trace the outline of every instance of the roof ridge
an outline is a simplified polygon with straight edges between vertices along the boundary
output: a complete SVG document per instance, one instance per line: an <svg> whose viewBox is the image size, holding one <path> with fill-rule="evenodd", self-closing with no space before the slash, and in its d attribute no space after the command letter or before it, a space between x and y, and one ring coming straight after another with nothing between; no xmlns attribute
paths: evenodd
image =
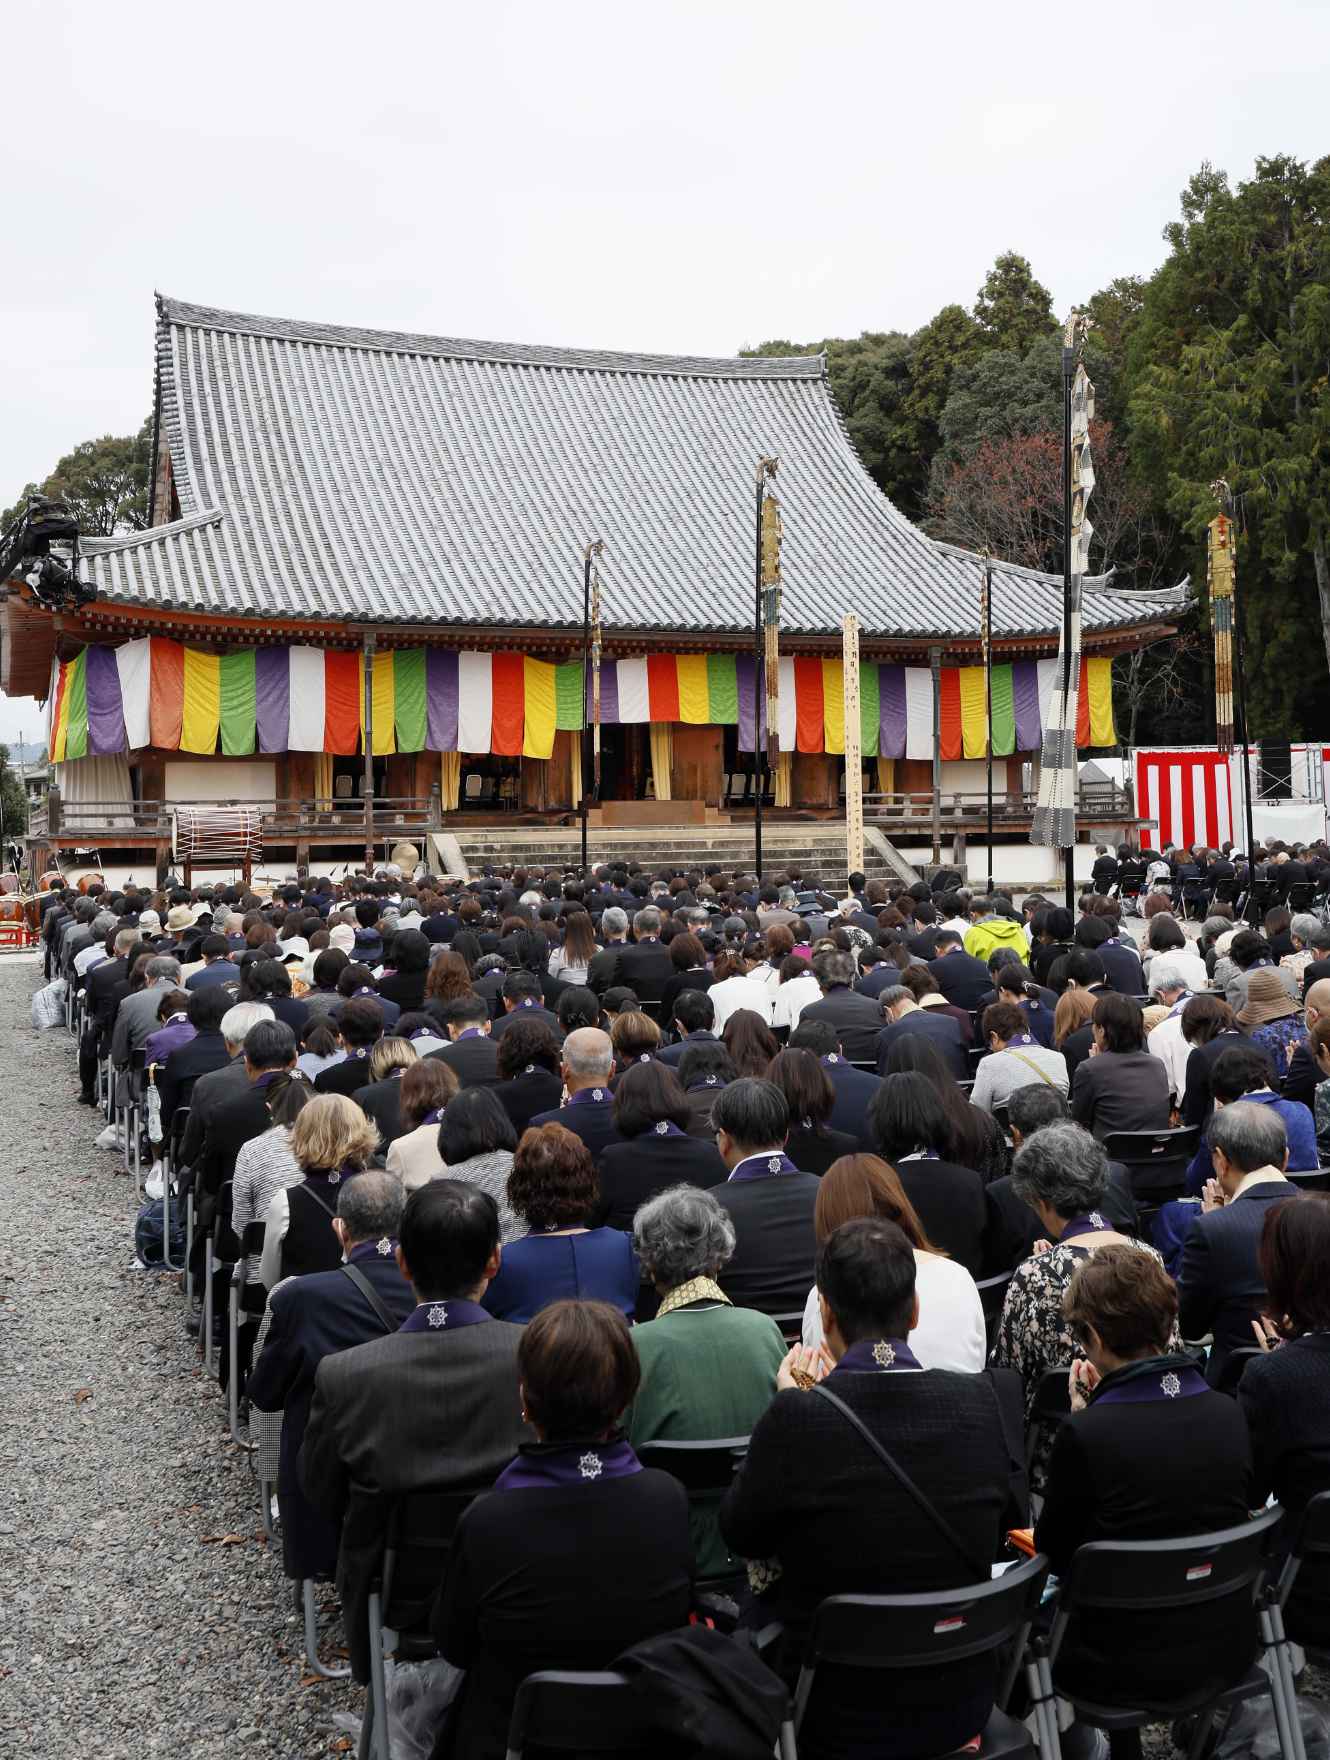
<svg viewBox="0 0 1330 1760"><path fill-rule="evenodd" d="M104 554L138 546L189 532L207 525L220 525L225 517L224 509L213 507L190 515L183 518L130 532L105 536L81 536L79 542L80 551L89 554Z"/></svg>
<svg viewBox="0 0 1330 1760"><path fill-rule="evenodd" d="M159 320L164 325L255 335L308 344L509 365L696 378L766 380L825 379L826 355L709 357L503 343L348 326L235 312L186 302L159 293L155 296Z"/></svg>

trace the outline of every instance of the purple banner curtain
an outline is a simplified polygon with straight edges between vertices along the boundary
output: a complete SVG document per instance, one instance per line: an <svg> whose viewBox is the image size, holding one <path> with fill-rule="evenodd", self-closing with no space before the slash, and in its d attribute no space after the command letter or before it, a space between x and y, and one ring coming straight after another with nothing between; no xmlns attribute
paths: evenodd
<svg viewBox="0 0 1330 1760"><path fill-rule="evenodd" d="M885 663L879 667L879 757L899 759L905 756L907 736L907 704L905 670L903 666Z"/></svg>
<svg viewBox="0 0 1330 1760"><path fill-rule="evenodd" d="M1019 752L1039 751L1041 745L1042 733L1039 703L1037 663L1022 661L1012 664L1012 687L1015 724L1015 749Z"/></svg>
<svg viewBox="0 0 1330 1760"><path fill-rule="evenodd" d="M765 751L767 728L765 692L760 705L755 705L756 660L752 654L739 654L736 658L736 676L738 699L737 751L752 754L754 750L754 723L755 707L758 717L760 750Z"/></svg>
<svg viewBox="0 0 1330 1760"><path fill-rule="evenodd" d="M602 726L619 724L619 708L617 663L613 661L602 661L600 668L600 721ZM592 722L592 707L590 683L588 674L587 695L585 713L588 728Z"/></svg>
<svg viewBox="0 0 1330 1760"><path fill-rule="evenodd" d="M255 654L255 684L258 749L265 753L281 753L287 751L289 743L290 669L289 649L282 647L259 647Z"/></svg>
<svg viewBox="0 0 1330 1760"><path fill-rule="evenodd" d="M458 744L459 663L457 653L431 648L426 651L427 714L427 749L435 751L457 751Z"/></svg>
<svg viewBox="0 0 1330 1760"><path fill-rule="evenodd" d="M126 751L126 738L119 673L114 649L90 645L86 651L86 694L88 735L87 752L92 755L117 754Z"/></svg>

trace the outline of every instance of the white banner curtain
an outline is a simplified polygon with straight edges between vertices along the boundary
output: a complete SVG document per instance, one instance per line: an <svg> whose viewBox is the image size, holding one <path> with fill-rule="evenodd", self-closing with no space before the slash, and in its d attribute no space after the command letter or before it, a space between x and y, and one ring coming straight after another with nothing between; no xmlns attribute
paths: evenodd
<svg viewBox="0 0 1330 1760"><path fill-rule="evenodd" d="M133 795L127 755L121 753L66 761L53 766L53 781L60 793L62 804L66 809L95 804L99 829L104 824L107 829L132 829L134 825ZM69 829L77 829L80 820L72 813Z"/></svg>

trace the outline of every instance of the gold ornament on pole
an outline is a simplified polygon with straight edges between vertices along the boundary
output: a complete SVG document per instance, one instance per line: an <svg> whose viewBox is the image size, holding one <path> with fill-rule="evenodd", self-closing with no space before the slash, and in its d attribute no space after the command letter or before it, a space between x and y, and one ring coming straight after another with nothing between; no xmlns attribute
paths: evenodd
<svg viewBox="0 0 1330 1760"><path fill-rule="evenodd" d="M1232 752L1234 745L1233 642L1233 617L1235 586L1235 549L1236 535L1232 520L1222 510L1209 524L1207 531L1207 576L1214 640L1215 716L1217 749L1224 754ZM1221 480L1213 486L1217 499L1228 500L1228 485Z"/></svg>
<svg viewBox="0 0 1330 1760"><path fill-rule="evenodd" d="M779 759L779 645L782 593L780 558L782 527L779 501L768 487L762 503L761 556L762 611L764 635L764 669L768 764L773 776ZM777 458L765 458L759 464L759 481L774 479L778 466Z"/></svg>

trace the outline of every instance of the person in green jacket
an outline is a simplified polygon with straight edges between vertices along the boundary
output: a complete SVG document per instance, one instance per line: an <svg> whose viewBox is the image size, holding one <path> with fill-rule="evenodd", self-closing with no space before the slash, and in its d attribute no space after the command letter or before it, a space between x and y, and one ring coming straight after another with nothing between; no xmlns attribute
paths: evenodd
<svg viewBox="0 0 1330 1760"><path fill-rule="evenodd" d="M1023 962L1029 957L1029 942L1024 928L1021 923L999 913L996 901L988 897L977 897L970 903L969 912L971 925L964 937L964 948L966 953L987 963L992 953L999 948L1009 948L1016 952Z"/></svg>
<svg viewBox="0 0 1330 1760"><path fill-rule="evenodd" d="M667 1189L643 1205L634 1218L634 1243L645 1278L662 1296L657 1317L632 1329L641 1369L640 1389L622 1424L635 1451L654 1441L695 1441L746 1438L773 1398L777 1372L788 1350L776 1321L758 1311L734 1307L715 1281L735 1249L735 1230L731 1218L710 1191L684 1184ZM697 1579L743 1577L744 1563L731 1555L718 1529L718 1499L692 1501L690 1519Z"/></svg>

